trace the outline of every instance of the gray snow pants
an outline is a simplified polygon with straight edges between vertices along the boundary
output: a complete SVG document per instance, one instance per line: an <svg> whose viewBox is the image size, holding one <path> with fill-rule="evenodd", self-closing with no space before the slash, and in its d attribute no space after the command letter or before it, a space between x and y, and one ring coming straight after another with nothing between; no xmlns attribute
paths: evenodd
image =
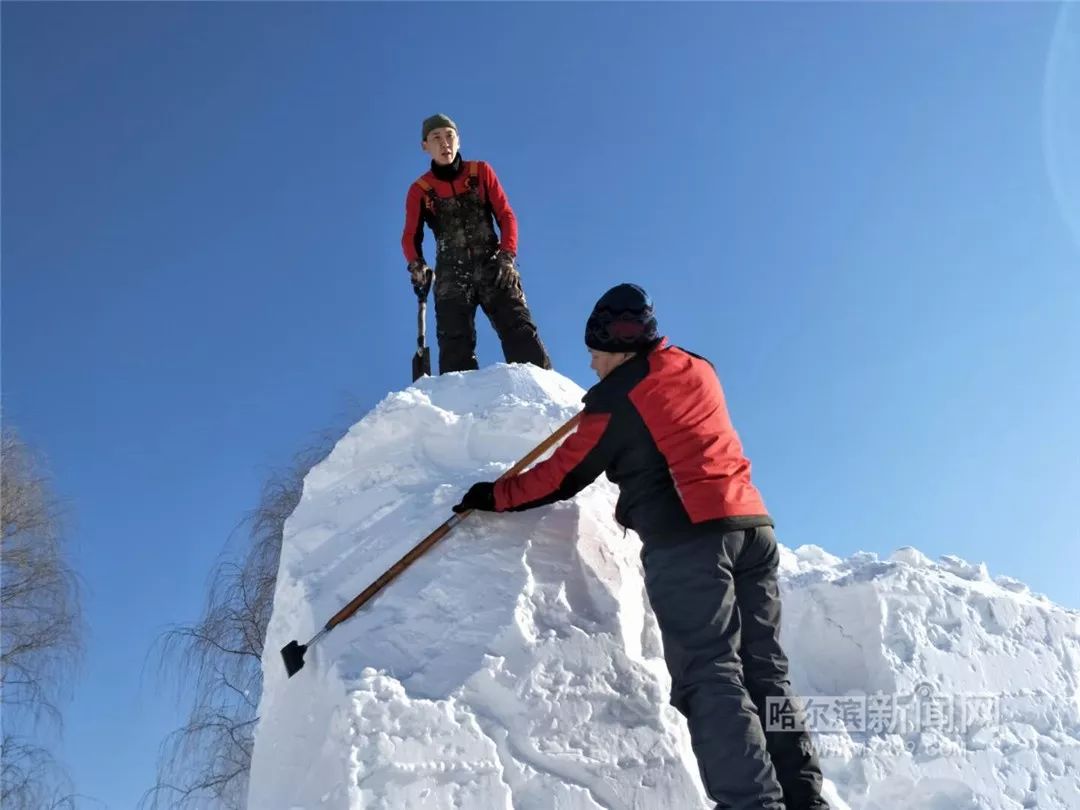
<svg viewBox="0 0 1080 810"><path fill-rule="evenodd" d="M806 731L765 731L767 698L791 698L787 659L779 643L780 605L777 577L779 555L772 527L761 527L724 533L705 524L678 538L644 538L642 553L647 594L661 630L665 658L672 680L671 702L687 719L693 748L707 794L720 810L829 810L820 794L823 775Z"/></svg>

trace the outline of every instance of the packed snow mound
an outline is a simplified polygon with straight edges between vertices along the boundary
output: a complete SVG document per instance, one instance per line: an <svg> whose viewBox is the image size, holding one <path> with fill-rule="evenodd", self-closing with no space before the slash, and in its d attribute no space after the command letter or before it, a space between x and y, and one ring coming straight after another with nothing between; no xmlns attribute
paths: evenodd
<svg viewBox="0 0 1080 810"><path fill-rule="evenodd" d="M278 650L293 638L305 644L328 619L444 520L469 483L498 476L580 409L581 388L555 372L501 364L481 370L426 379L388 397L351 429L305 480L303 498L286 524L274 608L265 646L263 691L250 779L251 810L377 808L654 809L707 807L683 720L667 703L669 684L655 620L645 600L637 538L612 521L616 490L603 478L569 502L511 515L473 514L356 614L307 652L305 668L288 680ZM834 808L929 810L1027 807L1080 809L1079 618L1007 579L990 580L984 569L952 558L936 564L909 548L882 562L871 554L840 561L815 546L783 551L784 631L796 688L805 697ZM947 726L940 703L947 698L978 706Z"/></svg>
<svg viewBox="0 0 1080 810"><path fill-rule="evenodd" d="M974 565L950 555L935 563L913 548L902 548L885 560L864 552L842 561L812 545L782 555L783 636L796 686L803 697L827 775L855 810L922 808L929 810L1058 810L1080 808L1080 613L1060 608L1008 576L991 579L985 565Z"/></svg>
<svg viewBox="0 0 1080 810"><path fill-rule="evenodd" d="M302 500L286 525L274 610L267 634L264 687L250 789L250 808L606 808L703 806L686 737L665 699L658 631L643 606L643 587L634 536L624 538L611 519L616 492L604 481L573 502L513 515L474 514L354 616L308 652L306 667L288 681L277 650L291 638L307 641L325 621L450 515L450 508L475 479L494 479L580 409L582 389L556 373L528 367L502 365L481 371L430 378L389 397L353 428L306 478Z"/></svg>

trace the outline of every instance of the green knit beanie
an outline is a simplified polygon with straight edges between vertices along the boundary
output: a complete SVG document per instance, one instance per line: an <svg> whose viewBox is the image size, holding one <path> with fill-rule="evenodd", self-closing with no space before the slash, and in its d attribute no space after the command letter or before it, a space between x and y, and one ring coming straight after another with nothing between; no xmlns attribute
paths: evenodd
<svg viewBox="0 0 1080 810"><path fill-rule="evenodd" d="M445 127L451 128L457 132L458 130L457 126L452 119L445 115L440 113L432 116L424 120L422 127L422 142L426 140L431 131Z"/></svg>

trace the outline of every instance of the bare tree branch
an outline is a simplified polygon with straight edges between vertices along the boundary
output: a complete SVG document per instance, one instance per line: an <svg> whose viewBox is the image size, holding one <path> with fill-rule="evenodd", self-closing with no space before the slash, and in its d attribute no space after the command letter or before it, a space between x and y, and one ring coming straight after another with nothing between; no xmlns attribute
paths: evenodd
<svg viewBox="0 0 1080 810"><path fill-rule="evenodd" d="M4 426L0 448L0 646L0 701L4 714L4 731L0 753L0 806L14 810L37 810L41 808L74 808L76 799L66 774L48 749L34 740L45 720L59 731L63 720L58 704L70 688L72 674L81 656L83 629L79 582L67 559L59 509L40 461L9 426Z"/></svg>
<svg viewBox="0 0 1080 810"><path fill-rule="evenodd" d="M186 724L169 735L161 744L157 782L139 802L143 810L192 809L244 810L262 680L261 664L266 630L271 614L285 521L300 502L305 474L327 454L337 436L328 433L310 450L297 456L288 472L273 473L265 485L258 506L238 527L247 531L246 549L239 559L221 559L212 573L203 615L196 624L174 627L161 636L148 658L156 660L159 676L175 679L180 690L188 689L193 704Z"/></svg>

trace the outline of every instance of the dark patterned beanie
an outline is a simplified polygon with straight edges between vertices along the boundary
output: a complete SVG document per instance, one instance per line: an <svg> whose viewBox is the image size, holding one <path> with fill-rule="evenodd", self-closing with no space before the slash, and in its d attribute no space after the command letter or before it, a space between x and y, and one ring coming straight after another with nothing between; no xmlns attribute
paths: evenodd
<svg viewBox="0 0 1080 810"><path fill-rule="evenodd" d="M651 348L660 338L651 300L646 292L637 285L625 283L609 289L596 303L586 325L585 342L589 348L612 353L641 351Z"/></svg>

